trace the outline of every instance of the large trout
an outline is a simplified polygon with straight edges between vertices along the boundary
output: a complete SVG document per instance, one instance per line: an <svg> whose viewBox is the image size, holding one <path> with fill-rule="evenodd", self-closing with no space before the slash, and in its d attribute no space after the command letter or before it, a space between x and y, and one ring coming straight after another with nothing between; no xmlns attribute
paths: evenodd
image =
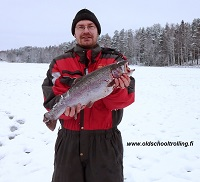
<svg viewBox="0 0 200 182"><path fill-rule="evenodd" d="M133 70L131 70L128 66L128 62L126 61L119 61L121 62L111 64L98 69L76 80L75 84L65 93L61 96L59 101L54 105L52 109L44 114L44 118L43 120L47 125L50 129L54 130L56 125L56 121L65 111L68 106L70 107L75 106L79 103L82 105L86 105L86 106L92 103L109 95L113 90L115 85L114 78L118 78L123 74L131 74ZM48 126L49 123L54 123L53 126Z"/></svg>

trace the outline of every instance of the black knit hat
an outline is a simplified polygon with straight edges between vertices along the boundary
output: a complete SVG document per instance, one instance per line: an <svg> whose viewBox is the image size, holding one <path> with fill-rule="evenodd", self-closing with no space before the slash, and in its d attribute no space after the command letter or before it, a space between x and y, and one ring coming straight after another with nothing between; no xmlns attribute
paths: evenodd
<svg viewBox="0 0 200 182"><path fill-rule="evenodd" d="M101 27L99 22L94 13L86 9L83 9L78 12L73 20L71 30L73 36L75 33L75 27L78 22L82 20L89 20L93 22L96 26L98 31L99 36L101 32Z"/></svg>

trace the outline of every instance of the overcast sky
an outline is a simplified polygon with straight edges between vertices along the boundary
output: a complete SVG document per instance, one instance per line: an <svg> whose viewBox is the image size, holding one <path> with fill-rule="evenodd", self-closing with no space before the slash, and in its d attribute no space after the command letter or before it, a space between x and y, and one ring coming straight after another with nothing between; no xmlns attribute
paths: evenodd
<svg viewBox="0 0 200 182"><path fill-rule="evenodd" d="M191 24L194 18L200 18L200 0L137 0L73 0L0 0L0 51L15 48L27 46L34 46L41 47L53 45L58 45L61 43L75 40L71 33L71 23L76 13L82 8L86 8L94 12L99 20L102 30L102 35L107 33L112 37L115 30L122 30L123 28L126 30L131 29L135 30L141 27L147 27L159 23L164 27L167 22L169 23L180 24L181 20L183 20Z"/></svg>

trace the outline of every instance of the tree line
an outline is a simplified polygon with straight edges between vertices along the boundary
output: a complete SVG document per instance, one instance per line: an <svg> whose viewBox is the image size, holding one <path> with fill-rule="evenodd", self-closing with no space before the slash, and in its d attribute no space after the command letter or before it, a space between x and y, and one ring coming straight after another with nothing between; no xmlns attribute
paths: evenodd
<svg viewBox="0 0 200 182"><path fill-rule="evenodd" d="M107 34L100 36L98 41L100 46L105 47L110 47L115 49L126 55L129 60L131 64L145 65L152 66L162 66L185 65L199 65L200 57L200 18L194 19L192 23L186 23L182 20L180 24L166 24L164 28L160 24L156 24L150 27L145 28L141 28L135 31L131 29L127 30L115 31L112 37ZM65 42L57 46L41 47L34 47L28 46L17 49L13 49L4 51L0 51L0 60L11 62L43 63L47 63L51 62L53 58L63 53L67 50L71 48L76 44L75 40L70 42Z"/></svg>

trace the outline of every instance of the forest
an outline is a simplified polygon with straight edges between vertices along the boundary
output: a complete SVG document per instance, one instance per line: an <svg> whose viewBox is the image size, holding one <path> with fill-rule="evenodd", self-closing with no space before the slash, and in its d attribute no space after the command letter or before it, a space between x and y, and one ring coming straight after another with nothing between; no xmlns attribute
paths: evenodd
<svg viewBox="0 0 200 182"><path fill-rule="evenodd" d="M110 47L115 49L119 51L125 55L128 59L131 64L150 66L172 66L176 65L191 66L195 66L200 64L200 18L192 20L192 23L185 23L183 19L179 24L171 24L167 23L164 28L159 24L154 24L153 26L144 28L145 27L134 30L131 29L127 30L123 29L119 31L117 29L112 37L107 34L99 36L98 42L100 46L105 47ZM13 49L4 51L0 51L0 61L14 62L41 63L47 63L51 62L53 58L62 54L66 51L71 48L76 44L75 40L70 42L65 42L57 46L39 47L26 46L18 49Z"/></svg>

